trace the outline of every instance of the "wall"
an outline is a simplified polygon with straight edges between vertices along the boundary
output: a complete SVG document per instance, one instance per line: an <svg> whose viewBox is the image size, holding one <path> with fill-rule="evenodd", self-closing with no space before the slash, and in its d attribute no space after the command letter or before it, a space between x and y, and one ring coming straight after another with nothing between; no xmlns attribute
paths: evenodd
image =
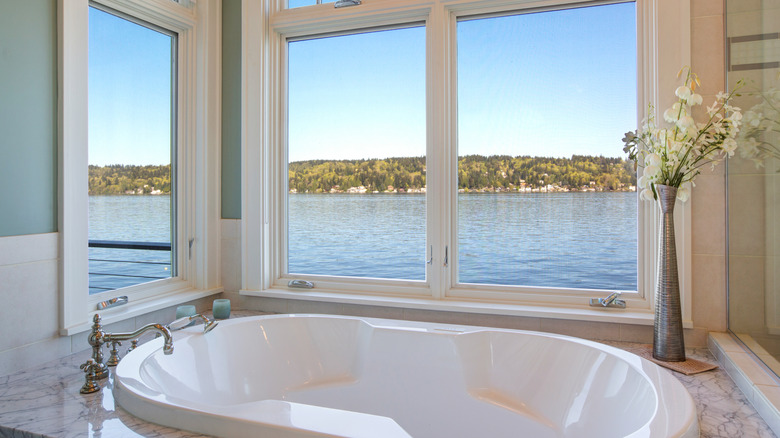
<svg viewBox="0 0 780 438"><path fill-rule="evenodd" d="M57 271L58 267L58 233L47 233L34 235L0 237L0 304L3 310L0 322L0 363L0 377L16 371L33 367L52 360L78 352L83 352L84 360L89 357L86 332L64 337L59 336ZM113 332L123 332L132 331L150 322L172 321L176 315L174 306L106 326L106 330ZM199 312L210 308L211 296L193 302Z"/></svg>
<svg viewBox="0 0 780 438"><path fill-rule="evenodd" d="M223 218L237 219L241 218L241 41L241 0L223 0L222 23L222 139L222 182L221 193Z"/></svg>
<svg viewBox="0 0 780 438"><path fill-rule="evenodd" d="M653 334L651 326L519 317L498 316L339 304L265 298L243 297L238 294L241 282L240 253L240 220L223 220L223 284L227 296L232 299L237 307L283 313L317 312L469 324L545 331L603 340L616 340L651 343ZM726 237L725 174L722 164L713 171L706 170L699 178L691 199L692 219L692 243L693 329L686 330L686 345L691 346L705 346L708 331L726 331L726 270L725 241ZM691 38L692 68L699 74L702 84L701 92L705 102L712 102L717 92L725 89L724 60L723 0L691 0Z"/></svg>
<svg viewBox="0 0 780 438"><path fill-rule="evenodd" d="M45 233L57 231L56 152L56 85L57 81L56 48L56 4L55 0L19 1L3 0L0 4L0 98L0 194L0 236Z"/></svg>
<svg viewBox="0 0 780 438"><path fill-rule="evenodd" d="M692 224L693 318L698 340L700 335L710 331L725 331L727 327L726 306L726 228L725 166L722 162L713 171L706 167L696 180L696 184L691 197ZM699 92L705 101L696 117L699 122L704 114L702 109L713 102L717 93L725 90L724 13L722 0L691 0L692 69L699 74L702 86Z"/></svg>

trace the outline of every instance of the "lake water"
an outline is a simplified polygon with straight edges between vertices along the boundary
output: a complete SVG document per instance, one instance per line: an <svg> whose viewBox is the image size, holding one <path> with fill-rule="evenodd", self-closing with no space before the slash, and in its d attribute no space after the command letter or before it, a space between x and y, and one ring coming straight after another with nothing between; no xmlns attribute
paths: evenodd
<svg viewBox="0 0 780 438"><path fill-rule="evenodd" d="M170 211L170 196L89 196L89 240L98 240L156 242L171 242ZM171 251L154 251L123 249L89 248L89 272L90 294L146 282L171 276Z"/></svg>
<svg viewBox="0 0 780 438"><path fill-rule="evenodd" d="M605 289L637 290L636 192L571 193L498 193L458 194L458 256L456 262L459 282L472 283ZM289 269L290 273L424 280L426 263L425 221L426 199L425 195L381 194L334 194L330 195L296 194L289 196ZM170 241L169 198L164 196L92 196L90 200L90 239L149 241ZM162 264L123 263L90 261L90 272L166 277L170 275L170 254L166 252L98 249L90 249L90 259L148 261ZM91 294L116 282L118 287L150 280L90 275Z"/></svg>

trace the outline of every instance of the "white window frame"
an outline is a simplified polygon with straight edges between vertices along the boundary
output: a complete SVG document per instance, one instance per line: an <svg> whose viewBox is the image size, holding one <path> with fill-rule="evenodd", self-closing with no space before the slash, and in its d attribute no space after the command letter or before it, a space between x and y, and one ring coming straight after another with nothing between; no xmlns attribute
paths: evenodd
<svg viewBox="0 0 780 438"><path fill-rule="evenodd" d="M220 252L220 197L221 49L221 1L121 0L96 0L102 6L177 33L177 86L174 103L177 115L176 134L176 191L175 202L177 231L172 245L177 252L176 277L119 289L109 296L129 296L129 304L99 312L105 323L116 322L165 307L220 292L220 268L218 256ZM58 138L59 172L60 334L70 335L89 328L98 298L88 296L88 97L88 0L58 0L59 118ZM99 299L104 301L108 294L102 293Z"/></svg>
<svg viewBox="0 0 780 438"><path fill-rule="evenodd" d="M645 324L652 325L658 212L653 203L638 202L638 291L624 292L627 310L597 310L588 306L589 297L604 296L604 291L529 287L455 284L456 268L452 242L456 241L457 159L455 151L457 124L455 117L457 105L455 31L458 17L523 10L552 10L583 5L577 0L364 0L363 5L336 9L332 3L285 10L282 0L242 0L243 67L242 154L242 295L439 310ZM294 276L315 282L315 289L290 289L286 282L294 277L282 274L284 263L286 174L286 39L422 22L426 24L427 162L427 248L433 247L433 263L427 267L425 283L396 280L374 281L356 278ZM690 4L674 0L637 0L638 125L651 101L660 109L673 104L674 95L663 91L673 90L679 68L690 63ZM684 327L692 327L691 291L690 201L676 208L677 242ZM445 267L444 256L446 250L450 260ZM618 3L604 0L593 4Z"/></svg>

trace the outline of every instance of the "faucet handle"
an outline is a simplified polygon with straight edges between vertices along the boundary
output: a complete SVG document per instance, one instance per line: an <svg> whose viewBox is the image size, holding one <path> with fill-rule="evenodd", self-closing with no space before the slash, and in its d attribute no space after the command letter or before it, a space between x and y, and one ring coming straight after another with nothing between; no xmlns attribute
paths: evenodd
<svg viewBox="0 0 780 438"><path fill-rule="evenodd" d="M172 331L177 331L195 324L195 318L197 315L187 316L175 320L167 325L168 329Z"/></svg>
<svg viewBox="0 0 780 438"><path fill-rule="evenodd" d="M107 362L106 361L106 366L112 367L118 365L120 358L117 346L121 346L121 342L116 340L111 340L112 347L110 351L110 356Z"/></svg>
<svg viewBox="0 0 780 438"><path fill-rule="evenodd" d="M80 391L81 394L87 394L96 392L100 390L100 386L96 383L98 382L97 371L100 369L94 359L90 358L84 363L79 366L85 373L85 382Z"/></svg>
<svg viewBox="0 0 780 438"><path fill-rule="evenodd" d="M132 341L131 339L131 345L129 349L128 347L127 353L129 353L135 349L136 349L138 345L138 341L137 339L133 339Z"/></svg>

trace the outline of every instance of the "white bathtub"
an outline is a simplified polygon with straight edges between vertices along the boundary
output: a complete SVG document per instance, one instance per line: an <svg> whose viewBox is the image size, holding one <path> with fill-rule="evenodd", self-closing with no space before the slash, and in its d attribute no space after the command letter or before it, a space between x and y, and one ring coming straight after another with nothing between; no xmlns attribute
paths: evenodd
<svg viewBox="0 0 780 438"><path fill-rule="evenodd" d="M155 423L222 437L444 437L448 438L551 437L699 437L694 401L679 381L660 367L625 351L576 338L533 332L365 318L316 315L272 315L226 320L206 336L198 333L200 327L185 329L193 334L177 338L173 355L163 356L161 339L151 341L126 356L117 367L114 392L118 403L133 415Z"/></svg>

